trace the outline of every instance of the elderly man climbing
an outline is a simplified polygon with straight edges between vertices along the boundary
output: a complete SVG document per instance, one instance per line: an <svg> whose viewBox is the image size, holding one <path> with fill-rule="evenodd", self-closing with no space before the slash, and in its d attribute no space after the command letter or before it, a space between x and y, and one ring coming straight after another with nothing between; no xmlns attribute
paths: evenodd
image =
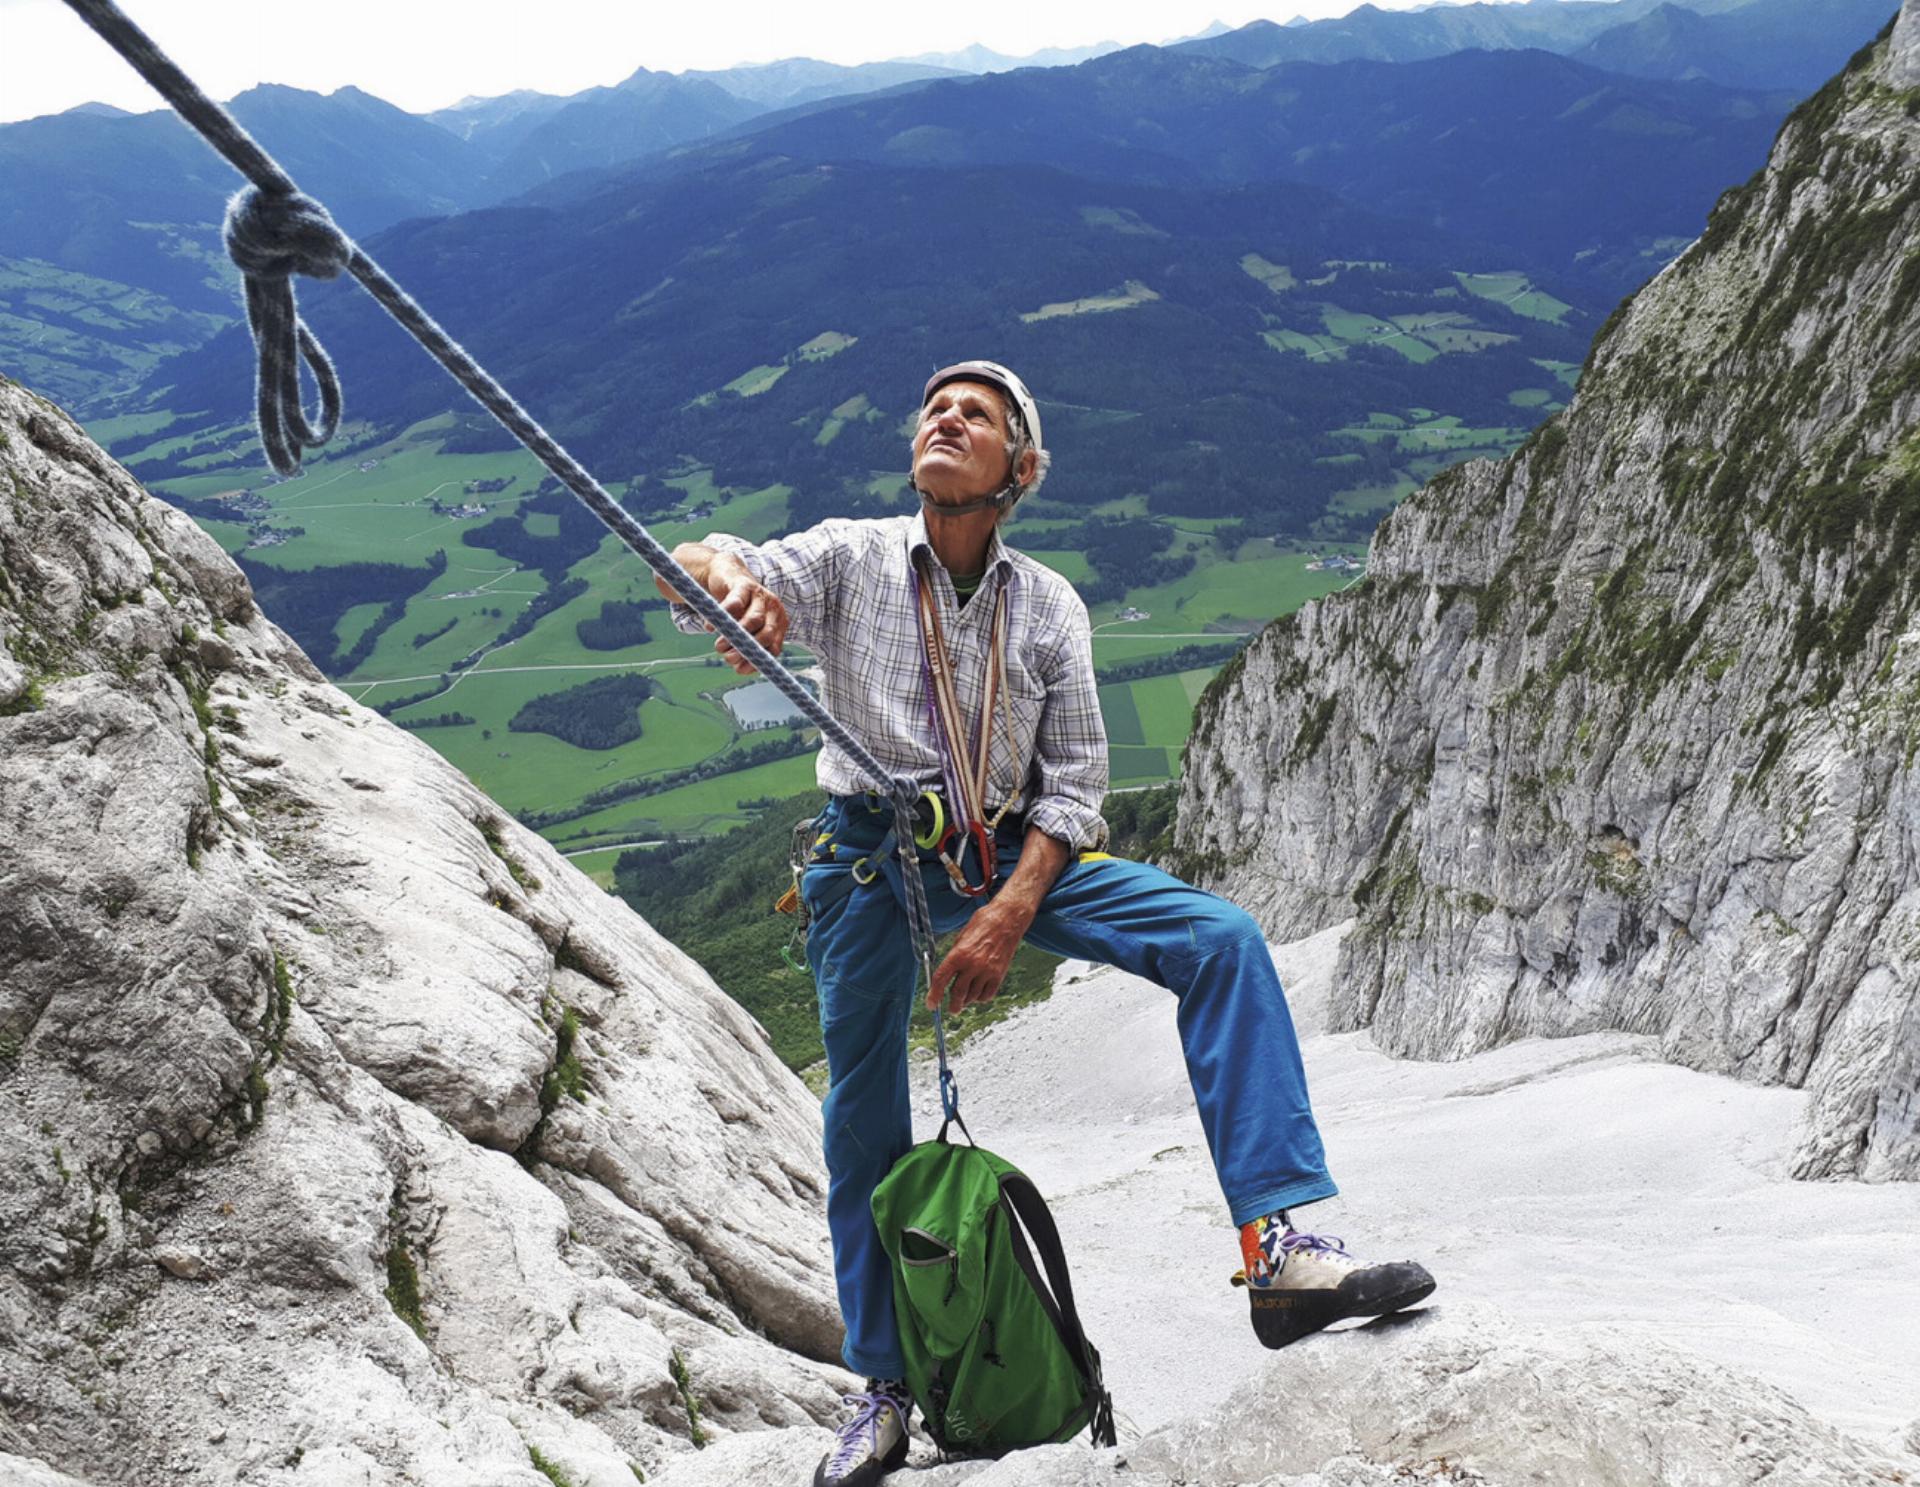
<svg viewBox="0 0 1920 1487"><path fill-rule="evenodd" d="M1063 957L1110 963L1168 988L1178 1000L1177 1025L1203 1127L1240 1246L1257 1338L1275 1349L1343 1318L1384 1314L1425 1298L1435 1283L1417 1263L1363 1264L1337 1241L1294 1230L1288 1210L1333 1195L1287 1004L1258 925L1242 910L1152 867L1104 855L1108 763L1086 609L1067 580L1004 543L1000 526L1049 471L1037 406L1022 381L1001 365L975 360L943 369L927 383L910 453L919 514L879 520L836 520L760 545L716 533L673 556L774 654L791 634L820 657L826 704L890 770L925 784L919 858L939 932L960 931L933 975L928 1002L955 1010L994 997L1023 938ZM823 1115L829 1216L848 1367L871 1380L814 1478L816 1487L866 1487L904 1460L910 1406L887 1260L869 1208L874 1188L912 1144L906 1058L916 968L906 916L889 801L829 742L817 766L828 799L802 885L829 1072ZM719 652L740 672L751 666L723 640ZM701 628L690 610L675 608L682 629Z"/></svg>

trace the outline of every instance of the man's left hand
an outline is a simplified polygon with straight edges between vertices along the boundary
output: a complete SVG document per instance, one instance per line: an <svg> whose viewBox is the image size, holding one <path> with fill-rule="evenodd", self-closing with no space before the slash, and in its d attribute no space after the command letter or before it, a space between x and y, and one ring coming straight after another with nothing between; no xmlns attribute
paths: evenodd
<svg viewBox="0 0 1920 1487"><path fill-rule="evenodd" d="M962 929L954 945L933 972L927 1000L929 1009L940 1008L942 995L947 996L945 1011L952 1015L971 1005L992 1000L1005 980L1021 940L1032 922L1033 913L1015 898L1004 893L981 906Z"/></svg>

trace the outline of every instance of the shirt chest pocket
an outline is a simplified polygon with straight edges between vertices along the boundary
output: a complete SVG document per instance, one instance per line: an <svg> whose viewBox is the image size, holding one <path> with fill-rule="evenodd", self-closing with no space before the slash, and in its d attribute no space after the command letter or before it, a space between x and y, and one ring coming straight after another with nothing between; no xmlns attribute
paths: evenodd
<svg viewBox="0 0 1920 1487"><path fill-rule="evenodd" d="M1048 693L1043 683L1031 672L1010 670L1006 679L1006 697L1012 725L1013 744L1023 776L1032 763L1035 752L1035 738L1047 704ZM1004 719L997 716L993 724L997 761L1004 746ZM1003 761L1000 766L1004 770L1008 765Z"/></svg>

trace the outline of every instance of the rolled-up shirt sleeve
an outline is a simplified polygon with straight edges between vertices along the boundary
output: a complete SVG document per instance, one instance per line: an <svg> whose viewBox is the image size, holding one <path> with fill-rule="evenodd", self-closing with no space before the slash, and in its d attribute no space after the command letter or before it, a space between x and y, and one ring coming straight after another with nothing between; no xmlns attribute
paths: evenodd
<svg viewBox="0 0 1920 1487"><path fill-rule="evenodd" d="M711 533L701 540L710 548L739 558L754 578L783 602L790 620L789 638L807 646L814 642L840 599L840 578L849 554L862 546L856 522L836 517L788 537L754 544L727 533ZM671 604L671 621L682 633L703 634L708 626L690 606L676 601Z"/></svg>
<svg viewBox="0 0 1920 1487"><path fill-rule="evenodd" d="M1047 677L1047 699L1035 737L1035 794L1027 810L1027 822L1078 851L1099 850L1105 846L1109 831L1101 810L1109 785L1108 747L1092 658L1090 623L1084 606L1076 599L1053 656L1053 673Z"/></svg>

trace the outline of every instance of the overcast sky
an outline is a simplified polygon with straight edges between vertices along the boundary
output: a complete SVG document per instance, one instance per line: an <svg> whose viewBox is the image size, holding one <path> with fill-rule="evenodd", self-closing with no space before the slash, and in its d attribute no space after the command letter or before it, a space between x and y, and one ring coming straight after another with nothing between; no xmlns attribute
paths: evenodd
<svg viewBox="0 0 1920 1487"><path fill-rule="evenodd" d="M1217 19L1236 26L1262 16L1277 20L1345 14L1359 0L1275 0L1275 10L1242 0L979 0L931 5L863 0L540 0L338 0L297 5L288 0L122 0L123 8L207 90L222 99L264 80L324 91L351 83L414 112L523 87L560 94L618 81L640 67L666 71L719 68L802 55L845 64L961 48L976 42L1010 55L1101 41L1158 42L1200 31ZM97 100L137 111L156 107L158 98L58 0L0 0L0 121L25 118ZM1388 8L1413 8L1411 0L1376 0Z"/></svg>

